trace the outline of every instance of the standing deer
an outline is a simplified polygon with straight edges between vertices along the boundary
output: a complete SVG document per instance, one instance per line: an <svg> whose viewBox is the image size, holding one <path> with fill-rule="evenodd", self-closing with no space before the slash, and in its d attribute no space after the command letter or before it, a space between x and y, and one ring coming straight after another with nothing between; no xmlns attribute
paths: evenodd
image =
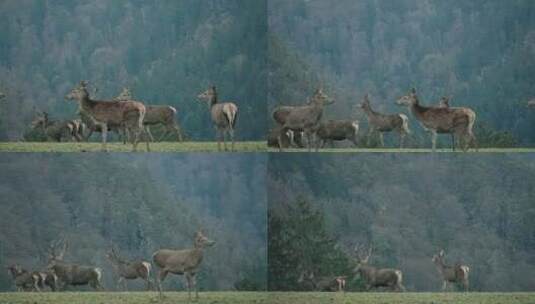
<svg viewBox="0 0 535 304"><path fill-rule="evenodd" d="M343 292L345 288L347 276L328 276L316 277L312 271L303 271L300 275L297 282L306 290L319 291L338 291Z"/></svg>
<svg viewBox="0 0 535 304"><path fill-rule="evenodd" d="M281 127L281 132L279 135L279 151L282 151L282 134L289 130L296 132L303 132L307 139L308 151L311 151L312 143L312 137L314 137L319 127L323 112L323 106L334 103L334 100L324 93L321 88L316 90L310 100L310 104L292 107L286 117ZM319 147L316 142L316 152Z"/></svg>
<svg viewBox="0 0 535 304"><path fill-rule="evenodd" d="M397 269L386 268L382 269L367 265L373 249L370 247L367 253L363 255L359 250L359 246L355 246L355 252L357 265L354 270L354 273L360 275L360 277L364 279L366 287L366 291L368 291L372 288L383 287L388 287L395 291L406 291L402 283L402 272Z"/></svg>
<svg viewBox="0 0 535 304"><path fill-rule="evenodd" d="M183 141L181 130L179 125L176 119L176 115L177 111L174 107L166 105L146 105L146 114L144 119L143 124L148 135L152 142L154 139L150 130L150 126L157 125L162 125L165 129L165 133L159 138L161 139L165 138L170 132L173 133L178 141ZM128 88L124 87L120 94L113 99L119 101L124 101L133 100L133 96L131 92Z"/></svg>
<svg viewBox="0 0 535 304"><path fill-rule="evenodd" d="M277 125L273 130L281 130L282 126L285 123L288 116L292 109L293 109L297 106L278 106L272 113L272 117L274 121L275 121ZM294 131L290 130L293 135L291 143L290 141L290 146L296 146L299 148L303 148L305 147L302 141L302 134L303 130ZM311 104L308 101L307 104Z"/></svg>
<svg viewBox="0 0 535 304"><path fill-rule="evenodd" d="M158 289L161 297L162 295L163 297L162 282L169 273L179 275L185 275L187 281L188 293L188 297L191 298L191 289L194 288L196 297L198 300L198 292L196 284L196 274L199 270L203 257L203 252L206 247L214 246L215 241L208 239L200 230L195 234L194 243L194 248L190 249L175 250L171 249L160 249L153 254L153 260L155 264L159 269L158 280Z"/></svg>
<svg viewBox="0 0 535 304"><path fill-rule="evenodd" d="M81 122L77 120L50 120L47 112L42 112L32 121L31 125L33 129L40 128L49 140L60 142L64 139L70 139L73 141L80 141L83 139L80 133Z"/></svg>
<svg viewBox="0 0 535 304"><path fill-rule="evenodd" d="M117 285L118 287L123 283L124 290L127 291L127 280L132 280L140 278L146 282L147 290L151 289L152 284L150 279L151 265L149 262L143 261L127 261L121 258L113 246L112 246L111 250L106 254L106 256L112 264L115 271L118 277Z"/></svg>
<svg viewBox="0 0 535 304"><path fill-rule="evenodd" d="M406 135L410 134L408 123L408 117L404 114L399 113L395 114L384 114L374 111L371 107L368 94L366 94L360 107L366 115L368 119L368 132L367 145L369 145L371 138L374 133L378 133L380 141L382 147L384 147L383 133L394 131L398 132L400 137L400 148L403 148L404 139Z"/></svg>
<svg viewBox="0 0 535 304"><path fill-rule="evenodd" d="M24 291L29 290L42 291L39 287L39 283L41 279L40 275L35 272L30 272L26 270L15 264L7 267L8 271L12 276L13 280L14 280L17 291Z"/></svg>
<svg viewBox="0 0 535 304"><path fill-rule="evenodd" d="M223 141L224 149L226 152L227 150L225 139L225 134L228 133L231 139L231 151L234 151L234 130L238 113L238 108L233 102L227 102L219 103L217 91L215 86L213 86L197 96L201 100L207 101L209 104L212 121L216 128L218 145L218 151L221 151L220 144L221 140Z"/></svg>
<svg viewBox="0 0 535 304"><path fill-rule="evenodd" d="M441 276L443 283L442 287L442 291L446 291L448 283L455 283L462 284L465 291L468 291L469 285L469 267L465 265L458 263L453 266L446 265L444 257L444 250L440 250L440 252L432 257L432 260Z"/></svg>
<svg viewBox="0 0 535 304"><path fill-rule="evenodd" d="M133 136L132 142L133 146L133 151L136 151L139 137L143 130L143 121L145 116L146 110L145 106L141 102L133 101L104 101L91 99L87 90L87 81L81 81L79 85L72 89L65 97L68 100L75 100L79 103L80 111L88 115L95 124L100 126L102 134L102 149L107 152L107 134L109 125L115 125L124 126ZM149 151L150 149L148 140L146 140L147 150Z"/></svg>
<svg viewBox="0 0 535 304"><path fill-rule="evenodd" d="M59 240L52 243L49 247L48 269L52 271L57 276L58 284L58 290L65 288L67 286L89 285L96 290L103 290L101 282L102 276L102 271L100 268L89 266L85 266L63 262L64 255L68 246L67 242L63 240ZM61 243L63 243L61 251L57 252L58 248Z"/></svg>
<svg viewBox="0 0 535 304"><path fill-rule="evenodd" d="M477 142L473 132L476 116L475 112L469 108L463 107L446 108L444 107L427 107L420 105L419 100L416 94L414 87L408 94L399 98L395 103L402 106L407 106L415 117L420 123L425 130L431 132L432 148L433 152L436 151L436 144L437 134L454 134L461 145L461 148L466 151L471 146L475 146L477 151ZM465 143L460 143L462 139Z"/></svg>
<svg viewBox="0 0 535 304"><path fill-rule="evenodd" d="M329 142L331 146L334 146L333 141L349 140L357 147L357 136L359 129L359 121L341 120L329 120L321 123L317 132L317 136L321 144L322 149L325 146L326 142Z"/></svg>

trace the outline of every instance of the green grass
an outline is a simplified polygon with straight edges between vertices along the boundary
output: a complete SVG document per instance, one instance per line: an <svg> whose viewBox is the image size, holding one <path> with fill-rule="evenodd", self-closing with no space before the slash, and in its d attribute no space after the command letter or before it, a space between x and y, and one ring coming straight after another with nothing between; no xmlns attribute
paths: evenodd
<svg viewBox="0 0 535 304"><path fill-rule="evenodd" d="M68 142L0 142L0 152L98 152L102 151L101 143L95 142L84 143ZM217 142L158 142L150 144L151 152L217 152ZM235 142L235 150L238 152L257 152L266 151L266 142L262 141ZM108 152L132 152L132 144L125 145L117 142L108 143ZM146 147L145 143L140 143L138 147L138 151L146 151ZM230 149L230 144L227 144L228 149Z"/></svg>
<svg viewBox="0 0 535 304"><path fill-rule="evenodd" d="M407 148L403 149L395 148L325 148L323 149L319 149L319 152L344 153L429 153L433 150L426 148ZM535 148L480 148L477 152L481 153L531 153L535 152ZM284 149L283 152L307 152L307 149ZM443 153L452 153L452 149L437 149L436 152ZM269 148L268 151L271 152L278 152L278 149L274 148ZM465 153L460 150L456 150L455 153ZM476 152L475 150L471 149L468 153L472 153Z"/></svg>
<svg viewBox="0 0 535 304"><path fill-rule="evenodd" d="M228 304L256 303L277 304L314 304L319 303L362 304L468 304L535 304L535 293L393 293L356 293L284 292L201 292L199 300L193 303ZM7 304L98 304L117 304L127 303L131 304L170 303L188 303L188 297L186 292L166 292L164 300L160 300L156 292L68 292L54 293L50 292L40 293L32 292L10 293L0 293L0 304Z"/></svg>
<svg viewBox="0 0 535 304"><path fill-rule="evenodd" d="M514 304L531 304L535 303L535 293L377 293L373 292L367 293L303 293L291 292L289 293L270 293L269 299L269 303L276 304L282 304L286 303L297 304L335 303L346 304L421 304Z"/></svg>

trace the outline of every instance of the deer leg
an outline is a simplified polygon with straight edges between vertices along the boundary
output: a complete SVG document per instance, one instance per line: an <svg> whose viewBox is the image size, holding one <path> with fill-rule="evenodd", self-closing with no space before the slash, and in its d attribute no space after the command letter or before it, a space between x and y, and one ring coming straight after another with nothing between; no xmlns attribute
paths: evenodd
<svg viewBox="0 0 535 304"><path fill-rule="evenodd" d="M187 287L188 289L188 299L191 300L191 290L192 280L191 275L190 273L186 273L185 275Z"/></svg>
<svg viewBox="0 0 535 304"><path fill-rule="evenodd" d="M372 128L370 128L367 135L367 144L366 142L367 147L370 147L370 144L373 133L374 133L374 129Z"/></svg>
<svg viewBox="0 0 535 304"><path fill-rule="evenodd" d="M234 151L234 131L232 127L230 130L229 128L229 133L231 141L231 151Z"/></svg>
<svg viewBox="0 0 535 304"><path fill-rule="evenodd" d="M152 142L154 142L154 138L150 130L150 126L146 125L148 126L145 126L145 130L148 136L148 139Z"/></svg>
<svg viewBox="0 0 535 304"><path fill-rule="evenodd" d="M100 124L100 125L102 129L102 133L101 131L102 137L102 148L105 153L107 150L107 124L103 123L104 124Z"/></svg>
<svg viewBox="0 0 535 304"><path fill-rule="evenodd" d="M172 121L174 122L170 125L170 127L175 134L176 137L179 142L182 142L183 140L181 129L177 122L176 121Z"/></svg>
<svg viewBox="0 0 535 304"><path fill-rule="evenodd" d="M384 139L383 134L384 133L380 132L379 133L380 142L383 149L385 147L384 143Z"/></svg>
<svg viewBox="0 0 535 304"><path fill-rule="evenodd" d="M436 146L437 134L436 130L432 130L431 133L432 148L432 152L435 152L436 150Z"/></svg>
<svg viewBox="0 0 535 304"><path fill-rule="evenodd" d="M404 144L405 133L404 132L400 132L400 149L402 149Z"/></svg>
<svg viewBox="0 0 535 304"><path fill-rule="evenodd" d="M165 279L168 273L167 270L161 269L157 277L158 281L157 284L160 298L164 297L163 296L163 292L162 283Z"/></svg>
<svg viewBox="0 0 535 304"><path fill-rule="evenodd" d="M221 151L221 140L222 140L221 138L222 134L220 130L218 129L216 129L217 137L218 152L219 151Z"/></svg>
<svg viewBox="0 0 535 304"><path fill-rule="evenodd" d="M447 281L443 281L442 290L444 293L446 291L447 287Z"/></svg>

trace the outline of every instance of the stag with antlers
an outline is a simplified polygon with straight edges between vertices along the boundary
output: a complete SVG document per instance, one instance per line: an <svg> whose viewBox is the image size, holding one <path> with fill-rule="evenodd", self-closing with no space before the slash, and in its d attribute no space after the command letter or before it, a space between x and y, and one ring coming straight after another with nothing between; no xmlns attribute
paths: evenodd
<svg viewBox="0 0 535 304"><path fill-rule="evenodd" d="M438 271L441 276L443 283L442 287L442 291L446 291L448 283L461 284L466 292L468 291L469 285L469 277L468 279L470 269L468 266L457 263L452 266L446 264L444 259L445 254L444 250L440 250L440 252L432 257L432 261L436 266Z"/></svg>
<svg viewBox="0 0 535 304"><path fill-rule="evenodd" d="M196 283L196 274L199 270L203 259L204 249L214 245L215 241L208 239L201 230L195 233L194 244L194 248L178 250L166 249L160 249L153 254L153 260L155 264L159 269L158 280L158 289L161 297L163 296L163 292L161 284L169 273L177 275L185 275L187 283L188 293L188 298L191 298L191 289L195 289L195 296L198 300L198 291Z"/></svg>
<svg viewBox="0 0 535 304"><path fill-rule="evenodd" d="M65 97L68 100L76 100L79 104L80 111L88 115L95 124L100 126L102 138L102 149L107 152L107 137L108 127L112 125L123 126L129 131L129 134L133 134L132 142L133 148L133 152L137 150L138 140L143 131L143 122L146 112L145 106L140 102L130 100L128 101L109 101L95 100L91 99L87 90L87 81L81 81L79 85L72 89ZM148 152L150 149L148 139L145 138Z"/></svg>
<svg viewBox="0 0 535 304"><path fill-rule="evenodd" d="M234 130L238 113L238 107L232 102L227 102L219 103L217 90L215 86L212 86L204 92L198 95L198 98L202 101L206 101L209 103L209 107L212 120L218 134L217 138L218 144L218 151L221 151L220 142L223 141L224 149L227 152L227 148L225 140L225 133L229 135L231 139L231 151L234 151Z"/></svg>
<svg viewBox="0 0 535 304"><path fill-rule="evenodd" d="M377 268L368 264L369 259L372 254L372 246L366 251L362 246L356 245L354 251L357 265L354 269L354 273L359 275L365 282L367 292L370 288L387 287L394 291L406 291L402 283L402 273L399 269L383 268Z"/></svg>
<svg viewBox="0 0 535 304"><path fill-rule="evenodd" d="M67 286L89 285L96 290L102 290L101 277L102 279L102 271L100 268L89 266L85 266L63 262L64 256L69 244L65 239L61 239L52 242L49 247L48 269L52 271L58 278L58 289L63 289Z"/></svg>
<svg viewBox="0 0 535 304"><path fill-rule="evenodd" d="M433 152L436 151L436 146L437 134L454 134L463 150L467 150L472 146L477 149L477 142L473 130L476 118L475 111L465 107L457 107L453 108L445 107L427 107L421 105L415 89L413 88L408 94L399 98L395 103L401 106L407 106L415 117L420 123L425 130L431 133L432 148Z"/></svg>
<svg viewBox="0 0 535 304"><path fill-rule="evenodd" d="M112 264L115 271L118 277L117 286L119 287L122 282L124 291L128 290L127 289L127 280L134 280L139 278L144 280L146 282L147 290L150 290L152 286L152 283L150 279L151 267L151 263L142 260L130 261L126 260L120 256L113 245L110 250L106 255L106 256Z"/></svg>

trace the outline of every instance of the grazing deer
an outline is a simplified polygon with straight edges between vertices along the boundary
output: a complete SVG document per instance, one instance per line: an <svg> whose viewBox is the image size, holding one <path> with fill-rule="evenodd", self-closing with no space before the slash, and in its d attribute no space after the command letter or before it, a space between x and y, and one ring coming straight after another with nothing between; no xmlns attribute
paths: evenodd
<svg viewBox="0 0 535 304"><path fill-rule="evenodd" d="M52 243L49 247L49 256L47 268L53 272L57 277L58 284L57 289L62 289L68 286L89 285L96 290L103 290L101 282L102 276L102 271L100 268L67 263L63 261L64 255L67 249L68 245L67 241L60 240ZM63 243L61 251L57 253L58 248L61 243Z"/></svg>
<svg viewBox="0 0 535 304"><path fill-rule="evenodd" d="M312 143L312 137L316 135L323 113L323 109L324 105L328 105L334 103L334 100L324 93L321 88L316 90L310 100L310 103L306 105L292 107L285 119L281 127L281 132L279 135L279 151L282 151L282 134L289 130L296 132L303 132L307 139L308 150L311 151ZM319 147L316 143L316 152Z"/></svg>
<svg viewBox="0 0 535 304"><path fill-rule="evenodd" d="M158 280L158 289L161 297L162 295L163 297L162 282L169 273L179 275L185 275L187 281L188 293L188 297L191 298L191 289L194 288L196 297L198 300L198 292L196 284L196 274L199 270L203 257L203 252L206 247L214 246L215 241L208 239L200 230L195 235L194 244L194 248L190 249L175 250L169 249L160 249L153 254L153 260L155 264L159 269Z"/></svg>
<svg viewBox="0 0 535 304"><path fill-rule="evenodd" d="M378 133L380 141L382 147L384 147L384 142L383 133L394 131L398 132L400 137L400 148L403 148L404 139L406 135L410 134L408 123L408 117L404 114L399 113L395 114L384 114L376 112L371 107L368 94L366 94L360 107L366 115L368 120L368 132L367 145L369 146L373 133Z"/></svg>
<svg viewBox="0 0 535 304"><path fill-rule="evenodd" d="M174 107L166 105L146 105L146 114L143 123L146 131L151 141L155 141L150 130L150 126L157 125L162 125L165 129L165 133L159 138L161 139L165 138L170 132L173 133L178 141L183 141L181 130L179 125L176 119L176 115L177 111ZM124 101L133 100L133 96L131 92L128 88L124 87L120 94L113 100L120 101Z"/></svg>
<svg viewBox="0 0 535 304"><path fill-rule="evenodd" d="M12 276L13 280L14 280L17 291L25 291L29 290L42 291L39 287L39 283L41 279L40 275L37 273L28 271L15 264L7 267L8 271Z"/></svg>
<svg viewBox="0 0 535 304"><path fill-rule="evenodd" d="M346 276L328 276L316 277L312 271L303 271L300 275L297 282L306 290L319 291L330 291L332 292L337 291L344 292L347 278Z"/></svg>
<svg viewBox="0 0 535 304"><path fill-rule="evenodd" d="M119 287L122 282L125 292L127 289L127 280L132 280L140 278L146 282L147 286L147 291L151 289L152 284L150 279L151 265L149 262L143 261L127 261L121 258L113 246L112 246L111 250L106 254L106 256L112 264L115 271L118 276L117 286Z"/></svg>
<svg viewBox="0 0 535 304"><path fill-rule="evenodd" d="M75 100L79 103L80 111L85 113L90 117L94 124L99 125L101 129L103 150L107 152L107 137L108 127L112 125L124 126L133 136L132 142L133 146L133 151L136 151L139 137L143 130L143 121L145 116L146 110L145 106L141 102L133 101L104 101L91 99L87 90L87 81L81 81L79 85L72 89L65 97L68 100ZM150 149L148 140L146 140L147 150L149 151Z"/></svg>
<svg viewBox="0 0 535 304"><path fill-rule="evenodd" d="M217 138L218 144L218 149L220 152L220 141L223 140L224 150L227 151L225 139L225 134L228 133L231 139L231 151L234 151L234 130L238 113L238 108L233 102L228 102L218 103L218 97L216 87L212 86L204 92L198 95L198 99L207 101L209 104L212 121L214 124L219 137Z"/></svg>
<svg viewBox="0 0 535 304"><path fill-rule="evenodd" d="M333 141L349 140L357 147L357 136L359 129L359 121L341 120L329 120L329 121L321 123L319 128L316 134L319 139L322 148L324 147L326 142L329 142L331 146L335 146L334 145Z"/></svg>
<svg viewBox="0 0 535 304"><path fill-rule="evenodd" d="M76 120L50 120L47 112L42 112L32 121L31 125L33 129L41 128L47 139L55 141L60 142L65 138L71 139L73 141L80 141L83 139L80 133L80 121Z"/></svg>
<svg viewBox="0 0 535 304"><path fill-rule="evenodd" d="M440 250L440 252L432 257L432 261L435 265L443 280L442 291L446 291L448 283L455 283L462 284L465 291L468 291L469 285L469 267L465 265L458 263L453 266L446 265L444 257L444 250Z"/></svg>
<svg viewBox="0 0 535 304"><path fill-rule="evenodd" d="M477 151L477 142L473 130L476 118L475 111L465 107L455 107L451 108L439 107L426 107L421 105L415 91L414 87L408 94L399 98L395 103L402 106L407 106L415 117L420 123L425 130L431 132L432 136L432 150L436 152L436 144L437 134L454 134L461 145L461 148L466 151L471 146L475 146ZM461 138L465 142L461 144Z"/></svg>
<svg viewBox="0 0 535 304"><path fill-rule="evenodd" d="M368 249L367 253L363 255L358 246L355 246L355 252L357 265L354 270L354 273L360 275L360 277L364 279L366 287L366 292L372 288L383 287L388 287L395 291L406 291L402 283L402 273L400 270L387 268L381 269L367 264L372 253L372 247Z"/></svg>

